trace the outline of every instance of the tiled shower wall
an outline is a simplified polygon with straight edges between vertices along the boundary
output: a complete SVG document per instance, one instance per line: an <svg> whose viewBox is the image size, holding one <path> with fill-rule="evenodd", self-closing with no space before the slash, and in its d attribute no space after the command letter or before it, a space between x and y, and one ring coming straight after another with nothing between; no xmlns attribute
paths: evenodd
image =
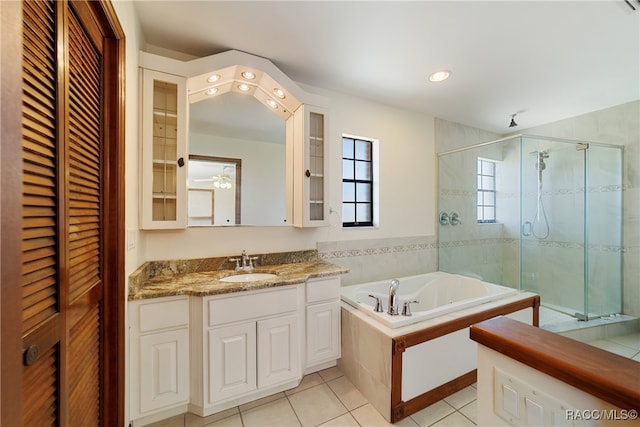
<svg viewBox="0 0 640 427"><path fill-rule="evenodd" d="M415 236L378 239L371 239L325 242L318 242L317 247L319 258L350 269L349 273L342 275L342 286L389 279L396 277L404 277L437 270L437 242L435 236Z"/></svg>

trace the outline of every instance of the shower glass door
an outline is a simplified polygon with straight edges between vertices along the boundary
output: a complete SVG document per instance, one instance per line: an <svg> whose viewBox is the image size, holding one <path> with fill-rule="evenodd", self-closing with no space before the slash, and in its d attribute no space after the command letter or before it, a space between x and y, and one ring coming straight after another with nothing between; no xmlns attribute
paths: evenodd
<svg viewBox="0 0 640 427"><path fill-rule="evenodd" d="M585 311L589 318L609 315L622 312L622 259L621 255L622 241L622 175L623 151L621 147L599 146L591 144L586 152L587 178L587 243L586 247L587 273Z"/></svg>
<svg viewBox="0 0 640 427"><path fill-rule="evenodd" d="M585 219L586 197L585 189L586 171L586 145L555 141L539 138L523 137L521 153L521 239L521 288L538 293L544 306L573 316L582 317L586 315L586 267L585 250L586 238Z"/></svg>

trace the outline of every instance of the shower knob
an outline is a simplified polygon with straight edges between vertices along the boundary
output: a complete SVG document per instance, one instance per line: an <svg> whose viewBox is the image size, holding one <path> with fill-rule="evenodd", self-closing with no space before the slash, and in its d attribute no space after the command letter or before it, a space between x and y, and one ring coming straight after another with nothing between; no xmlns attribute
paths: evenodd
<svg viewBox="0 0 640 427"><path fill-rule="evenodd" d="M440 212L439 217L439 223L444 226L449 225L449 214L446 212Z"/></svg>
<svg viewBox="0 0 640 427"><path fill-rule="evenodd" d="M451 212L451 213L449 216L451 225L454 226L461 224L462 222L460 219L459 214L456 212Z"/></svg>

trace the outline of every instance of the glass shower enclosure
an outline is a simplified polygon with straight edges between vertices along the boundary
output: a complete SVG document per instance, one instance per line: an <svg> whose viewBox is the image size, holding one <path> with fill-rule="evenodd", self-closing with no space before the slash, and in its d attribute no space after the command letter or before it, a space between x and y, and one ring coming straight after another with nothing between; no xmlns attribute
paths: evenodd
<svg viewBox="0 0 640 427"><path fill-rule="evenodd" d="M439 183L439 270L481 278L487 281L540 294L542 306L585 320L620 313L622 305L622 178L623 150L620 146L519 135L441 154L438 161Z"/></svg>

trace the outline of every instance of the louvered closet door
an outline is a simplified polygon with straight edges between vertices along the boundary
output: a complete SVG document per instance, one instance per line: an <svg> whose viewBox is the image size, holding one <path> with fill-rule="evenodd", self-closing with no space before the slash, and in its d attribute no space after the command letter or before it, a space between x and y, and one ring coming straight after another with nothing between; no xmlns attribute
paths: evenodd
<svg viewBox="0 0 640 427"><path fill-rule="evenodd" d="M101 45L88 36L72 7L63 2L43 1L25 1L24 5L23 108L23 345L26 350L23 380L23 425L28 426L63 425L86 426L100 425L102 286L102 219L101 186L102 167L101 94ZM56 66L56 59L63 59L63 67ZM64 46L64 52L57 52L57 46Z"/></svg>

